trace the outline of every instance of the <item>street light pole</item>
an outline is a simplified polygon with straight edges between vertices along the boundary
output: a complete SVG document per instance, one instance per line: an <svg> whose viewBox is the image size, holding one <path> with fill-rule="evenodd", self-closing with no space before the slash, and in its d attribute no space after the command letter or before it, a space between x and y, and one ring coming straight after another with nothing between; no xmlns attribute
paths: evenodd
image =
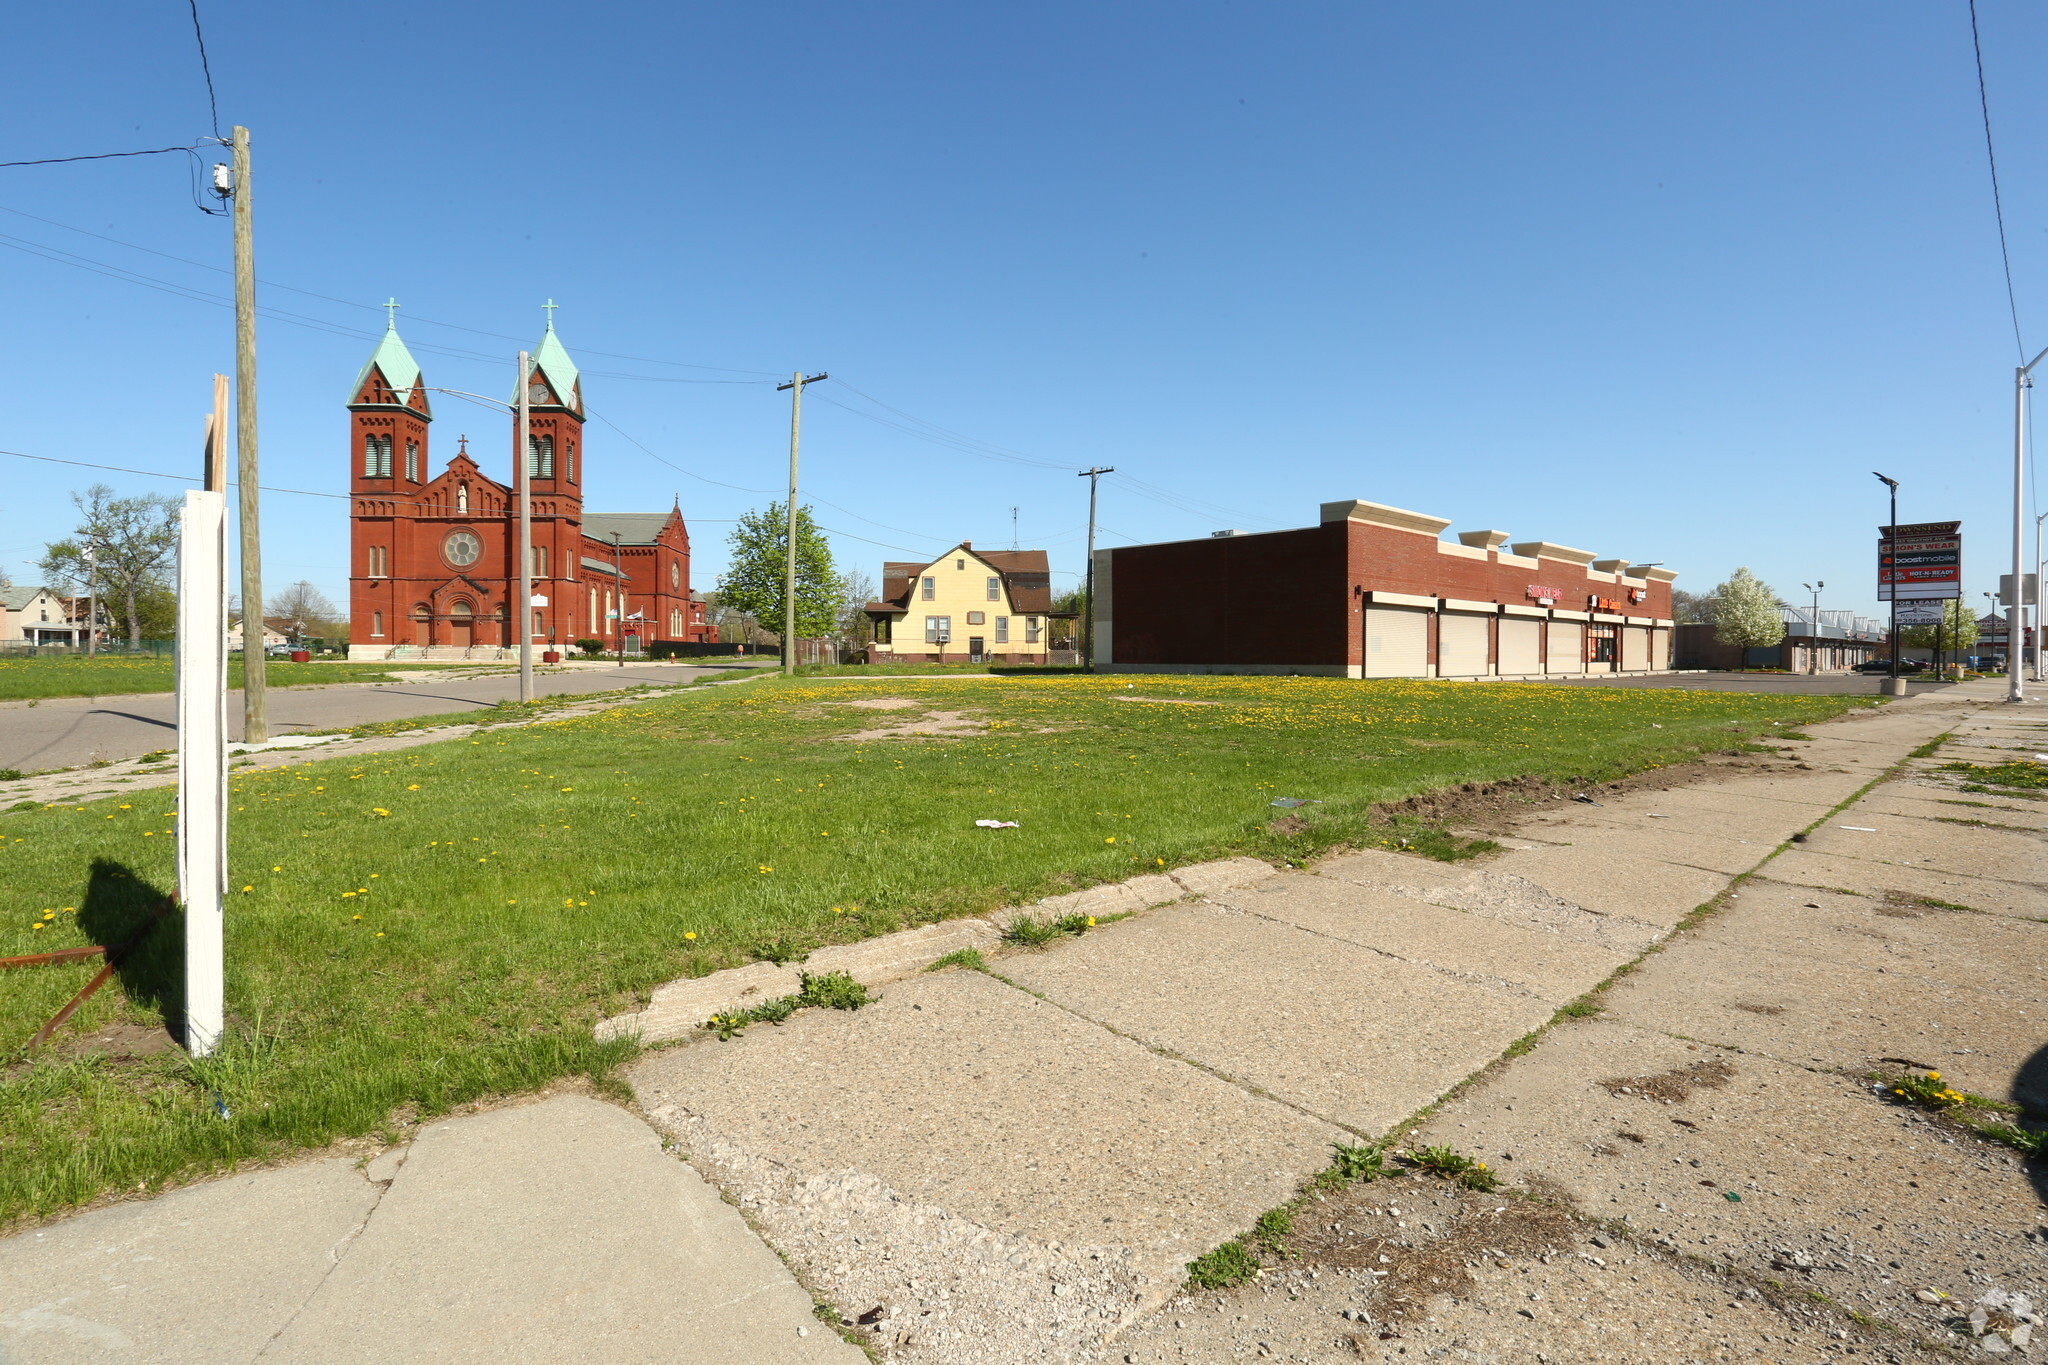
<svg viewBox="0 0 2048 1365"><path fill-rule="evenodd" d="M1890 619L1889 640L1890 657L1889 678L1898 678L1898 603L1899 572L1896 560L1896 545L1898 481L1874 471L1875 476L1888 487L1890 494L1890 516L1886 530L1886 565L1890 578L1886 595L1890 605Z"/></svg>
<svg viewBox="0 0 2048 1365"><path fill-rule="evenodd" d="M1826 586L1823 579L1811 584L1801 584L1813 594L1813 608L1810 620L1811 630L1811 638L1809 648L1809 675L1817 675L1820 632L1820 624L1818 620L1818 604L1820 590Z"/></svg>
<svg viewBox="0 0 2048 1365"><path fill-rule="evenodd" d="M613 564L617 607L615 612L617 640L617 664L622 669L624 661L625 603L625 580L621 560L621 534L614 530L612 537L614 544L614 555Z"/></svg>
<svg viewBox="0 0 2048 1365"><path fill-rule="evenodd" d="M2036 515L2036 556L2037 566L2035 592L2034 638L2035 682L2048 681L2048 671L2044 671L2043 648L2048 631L2045 626L2041 602L2041 580L2048 575L2048 557L2043 554L2043 522L2048 519L2048 511Z"/></svg>
<svg viewBox="0 0 2048 1365"><path fill-rule="evenodd" d="M2030 361L2015 369L2015 446L2011 568L2014 599L2008 608L2008 702L2024 702L2022 662L2024 653L2020 622L2023 616L2024 593L2022 589L2026 391L2031 385L2030 373L2048 354L2047 347Z"/></svg>

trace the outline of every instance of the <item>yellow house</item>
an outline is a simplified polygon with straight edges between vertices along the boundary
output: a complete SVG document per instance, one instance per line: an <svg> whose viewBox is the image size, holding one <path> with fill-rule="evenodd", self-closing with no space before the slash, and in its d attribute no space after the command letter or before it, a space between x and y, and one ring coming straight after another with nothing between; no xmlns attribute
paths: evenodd
<svg viewBox="0 0 2048 1365"><path fill-rule="evenodd" d="M885 562L882 598L864 608L875 627L875 642L869 650L870 661L1009 663L1020 664L1074 663L1075 612L1054 609L1047 556L1043 550L977 551L966 541L929 563Z"/></svg>

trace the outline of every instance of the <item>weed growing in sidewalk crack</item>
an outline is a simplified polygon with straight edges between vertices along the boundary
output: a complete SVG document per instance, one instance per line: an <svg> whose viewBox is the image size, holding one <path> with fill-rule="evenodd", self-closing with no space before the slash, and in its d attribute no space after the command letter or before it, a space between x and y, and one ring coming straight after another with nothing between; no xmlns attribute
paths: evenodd
<svg viewBox="0 0 2048 1365"><path fill-rule="evenodd" d="M1189 1285L1195 1289L1216 1290L1231 1288L1255 1278L1260 1273L1257 1261L1242 1242L1233 1240L1224 1243L1187 1264Z"/></svg>
<svg viewBox="0 0 2048 1365"><path fill-rule="evenodd" d="M712 1016L701 1027L716 1034L721 1041L728 1041L737 1036L751 1023L762 1022L779 1025L801 1008L810 1007L856 1010L880 999L843 970L819 975L803 973L800 990L796 993L767 1001L742 1011L735 1011Z"/></svg>
<svg viewBox="0 0 2048 1365"><path fill-rule="evenodd" d="M1041 919L1027 915L1020 915L1001 931L1004 941L1032 948L1043 947L1064 936L1078 936L1101 924L1128 918L1127 912L1097 916L1080 913L1071 913L1051 919Z"/></svg>
<svg viewBox="0 0 2048 1365"><path fill-rule="evenodd" d="M1446 1145L1421 1147L1399 1155L1403 1163L1429 1174L1476 1191L1489 1192L1498 1188L1499 1179L1484 1163L1463 1155Z"/></svg>
<svg viewBox="0 0 2048 1365"><path fill-rule="evenodd" d="M955 967L984 972L988 971L988 964L979 950L974 948L964 948L948 954L939 958L927 966L926 971L935 972Z"/></svg>

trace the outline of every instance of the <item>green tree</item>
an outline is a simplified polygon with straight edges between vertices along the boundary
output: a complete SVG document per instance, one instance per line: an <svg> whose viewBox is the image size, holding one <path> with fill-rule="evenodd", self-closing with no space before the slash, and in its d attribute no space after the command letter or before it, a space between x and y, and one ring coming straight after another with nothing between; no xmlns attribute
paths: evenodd
<svg viewBox="0 0 2048 1365"><path fill-rule="evenodd" d="M50 585L76 595L91 585L107 600L111 614L134 648L144 638L145 630L169 632L175 625L174 601L169 576L178 540L179 505L167 496L153 493L118 499L110 486L97 484L71 497L82 519L72 538L48 543L38 566ZM163 620L166 601L172 603L169 620Z"/></svg>
<svg viewBox="0 0 2048 1365"><path fill-rule="evenodd" d="M1672 592L1672 603L1674 619L1677 624L1713 624L1713 594L1694 593L1674 588Z"/></svg>
<svg viewBox="0 0 2048 1365"><path fill-rule="evenodd" d="M347 624L343 613L321 592L307 580L300 580L271 597L267 612L268 616L296 623L301 636L337 640L346 634Z"/></svg>
<svg viewBox="0 0 2048 1365"><path fill-rule="evenodd" d="M1746 667L1746 650L1778 644L1785 636L1786 628L1777 595L1745 566L1737 569L1729 579L1716 587L1712 595L1712 614L1717 641L1744 651L1742 666Z"/></svg>
<svg viewBox="0 0 2048 1365"><path fill-rule="evenodd" d="M729 538L729 562L716 587L722 605L748 615L769 631L779 633L783 625L787 545L785 505L772 502L765 511L752 511L740 517ZM840 618L842 583L834 567L830 547L813 520L809 506L797 508L796 632L800 639L830 636Z"/></svg>
<svg viewBox="0 0 2048 1365"><path fill-rule="evenodd" d="M1901 627L1900 638L1903 647L1934 649L1938 647L1945 652L1965 650L1978 641L1977 617L1965 607L1961 599L1945 599L1942 608L1943 618L1939 627L1933 624Z"/></svg>

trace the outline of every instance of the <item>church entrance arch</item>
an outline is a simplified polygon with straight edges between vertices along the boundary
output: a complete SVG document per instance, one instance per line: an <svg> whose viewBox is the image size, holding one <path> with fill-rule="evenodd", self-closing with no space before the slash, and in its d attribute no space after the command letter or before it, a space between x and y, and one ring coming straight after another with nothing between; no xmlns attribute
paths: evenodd
<svg viewBox="0 0 2048 1365"><path fill-rule="evenodd" d="M465 600L458 599L450 606L450 643L457 647L467 647L475 643L474 613L472 604Z"/></svg>

